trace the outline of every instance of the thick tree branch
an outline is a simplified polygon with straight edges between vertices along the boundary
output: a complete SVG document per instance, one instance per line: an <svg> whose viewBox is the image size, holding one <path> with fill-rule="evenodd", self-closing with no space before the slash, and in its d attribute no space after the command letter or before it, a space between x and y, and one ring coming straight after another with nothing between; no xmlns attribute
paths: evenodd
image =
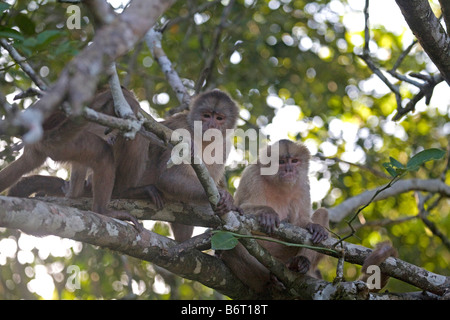
<svg viewBox="0 0 450 320"><path fill-rule="evenodd" d="M144 260L149 261L174 273L190 279L198 281L231 297L235 297L235 292L240 292L249 299L254 298L253 293L238 280L218 258L193 250L186 251L172 250L178 245L175 241L146 230L138 233L134 227L127 223L88 211L80 211L76 209L29 199L24 199L0 196L0 226L9 228L18 229L31 234L44 235L55 235L88 243L113 250Z"/></svg>
<svg viewBox="0 0 450 320"><path fill-rule="evenodd" d="M429 4L428 0L396 0L397 5L399 6L404 17L407 23L423 48L439 70L446 82L450 85L450 37L445 31L437 18L434 14ZM448 9L448 5L446 5L444 9Z"/></svg>
<svg viewBox="0 0 450 320"><path fill-rule="evenodd" d="M208 259L206 263L213 263L214 272L229 272L220 269L215 260L197 256L193 248L204 248L208 241L208 234L185 244L179 245L149 231L147 244L143 244L133 227L123 222L89 212L54 204L47 204L36 200L5 197L0 197L0 226L19 229L32 234L52 234L101 246L152 262L186 278L197 280L232 297L238 298L248 297L249 292L236 287L231 288L229 283L219 289L216 282L185 269L181 266L175 266L182 258L204 261ZM374 295L368 296L363 284L356 282L346 282L334 285L324 281L298 275L286 270L285 266L262 251L260 246L254 246L253 240L247 238L245 245L286 284L289 290L279 295L284 298L300 297L306 299L333 299L342 294L355 299L377 299L381 297ZM119 210L128 210L142 219L152 219L168 221L187 222L186 217L192 218L191 213L195 213L193 221L197 225L213 226L220 223L209 207L193 207L189 209L188 205L170 203L159 212L150 204L140 201L134 204L128 200L116 200L111 203L113 208ZM450 286L450 278L432 273L398 259L390 258L380 265L381 272L441 296ZM277 238L293 243L310 244L310 234L305 230L283 222L273 235ZM364 247L343 242L346 261L361 265L372 250ZM232 230L243 227L247 230L262 231L257 222L252 216L239 216L228 222L226 228ZM60 204L76 205L80 208L90 208L90 201L83 199L78 201L59 198ZM333 249L337 239L331 238L318 245L325 249ZM329 251L322 252L340 258L340 253ZM160 251L156 248L145 249L149 242L158 246ZM114 237L109 233L116 229ZM146 230L141 238L147 237ZM53 202L59 199L52 198Z"/></svg>
<svg viewBox="0 0 450 320"><path fill-rule="evenodd" d="M441 180L437 179L421 180L423 179L412 179L408 180L400 180L390 188L384 191L377 196L373 201L378 201L403 193L414 190L436 193L441 194L446 197L450 197L450 187ZM377 190L371 190L360 194L360 195L349 198L337 206L329 209L330 221L335 222L340 222L347 216L353 213L361 206L367 203L373 196Z"/></svg>
<svg viewBox="0 0 450 320"><path fill-rule="evenodd" d="M419 288L442 296L447 290L450 290L450 277L448 277L436 274L396 258L389 258L380 265L381 272L398 279L411 284ZM312 245L310 241L311 236L307 230L294 226L288 223L281 223L279 228L274 231L274 236L284 241L294 243ZM355 245L347 242L341 242L345 251L345 261L360 265L362 265L365 259L372 251L372 250L359 245ZM246 216L241 218L242 222L246 225L247 229L260 232L263 232L254 218ZM338 239L331 237L316 246L326 249L334 249ZM342 257L340 253L335 251L323 251L324 254L338 258Z"/></svg>
<svg viewBox="0 0 450 320"><path fill-rule="evenodd" d="M155 23L157 19L175 0L162 1L158 0L149 1L143 0L134 0L126 10L109 24L99 29L94 38L92 44L88 46L65 67L56 83L32 106L19 115L19 117L29 117L29 113L42 113L42 120L65 101L69 103L75 115L80 114L83 106L91 100L95 92L100 77L113 61L131 49Z"/></svg>

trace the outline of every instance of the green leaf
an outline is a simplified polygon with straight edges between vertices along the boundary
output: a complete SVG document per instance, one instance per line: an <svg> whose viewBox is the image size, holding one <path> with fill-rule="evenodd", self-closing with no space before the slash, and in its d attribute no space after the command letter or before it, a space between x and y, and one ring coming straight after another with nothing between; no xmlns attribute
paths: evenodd
<svg viewBox="0 0 450 320"><path fill-rule="evenodd" d="M398 175L395 169L393 168L392 163L389 162L385 162L384 164L383 162L383 166L386 170L392 177L396 177Z"/></svg>
<svg viewBox="0 0 450 320"><path fill-rule="evenodd" d="M1 4L0 2L0 13L1 13L10 8L11 6L8 4L2 2Z"/></svg>
<svg viewBox="0 0 450 320"><path fill-rule="evenodd" d="M213 250L230 250L234 248L238 243L238 241L235 236L234 237L231 233L224 231L219 231L214 233L211 239L211 245Z"/></svg>
<svg viewBox="0 0 450 320"><path fill-rule="evenodd" d="M23 41L24 39L23 35L19 32L13 29L1 26L0 27L0 37L9 38L11 38L17 40Z"/></svg>
<svg viewBox="0 0 450 320"><path fill-rule="evenodd" d="M397 160L391 157L390 158L390 162L383 163L383 167L387 170L390 175L395 178L396 177L406 172L407 170L403 164L402 164Z"/></svg>
<svg viewBox="0 0 450 320"><path fill-rule="evenodd" d="M29 36L35 35L35 24L27 15L23 14L18 14L15 18L14 20L17 25L20 29L24 35Z"/></svg>
<svg viewBox="0 0 450 320"><path fill-rule="evenodd" d="M54 39L64 34L62 33L64 32L57 30L47 30L38 34L36 38L38 45L45 45L52 41Z"/></svg>
<svg viewBox="0 0 450 320"><path fill-rule="evenodd" d="M419 167L426 162L433 160L438 160L442 158L445 154L445 151L439 149L433 148L429 149L427 149L420 152L413 156L408 162L406 166L408 171L414 171L418 170Z"/></svg>
<svg viewBox="0 0 450 320"><path fill-rule="evenodd" d="M403 168L401 169L405 168L404 165L394 158L392 157L390 157L390 162L393 166L399 168Z"/></svg>

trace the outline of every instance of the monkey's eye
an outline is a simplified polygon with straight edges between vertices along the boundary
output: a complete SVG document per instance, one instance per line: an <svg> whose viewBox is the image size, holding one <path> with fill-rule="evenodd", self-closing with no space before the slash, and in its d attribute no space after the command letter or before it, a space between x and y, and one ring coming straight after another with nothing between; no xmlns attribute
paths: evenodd
<svg viewBox="0 0 450 320"><path fill-rule="evenodd" d="M208 113L204 113L203 116L205 118L209 118L212 116Z"/></svg>
<svg viewBox="0 0 450 320"><path fill-rule="evenodd" d="M216 117L216 121L217 120L221 121L224 120L224 117L219 115L219 116Z"/></svg>
<svg viewBox="0 0 450 320"><path fill-rule="evenodd" d="M279 160L279 164L285 164L285 160L281 159Z"/></svg>
<svg viewBox="0 0 450 320"><path fill-rule="evenodd" d="M294 159L291 160L292 163L298 163L299 161L299 160L294 158Z"/></svg>

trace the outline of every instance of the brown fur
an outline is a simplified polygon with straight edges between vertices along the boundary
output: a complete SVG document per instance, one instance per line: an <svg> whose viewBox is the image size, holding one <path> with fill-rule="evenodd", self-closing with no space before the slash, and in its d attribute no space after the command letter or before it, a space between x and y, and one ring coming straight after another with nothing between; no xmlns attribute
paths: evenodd
<svg viewBox="0 0 450 320"><path fill-rule="evenodd" d="M62 116L61 112L57 112L44 121L44 138L39 142L25 147L23 155L0 172L0 191L9 187L17 181L21 176L42 165L48 156L55 161L72 163L73 169L72 180L67 196L76 197L80 196L83 192L87 168L91 168L93 172L92 184L93 198L93 211L121 219L132 220L136 225L136 220L126 213L113 211L109 211L107 207L113 191L119 193L131 187L136 186L145 168L147 153L142 151L147 149L148 143L143 137L137 135L135 139L128 141L120 135L113 145L104 140L108 139L98 135L99 130L104 127L82 120L73 120ZM96 96L90 106L94 110L110 115L114 115L114 103L110 91L106 90ZM139 104L130 91L123 89L123 94L135 113L139 109ZM15 188L14 192L23 193ZM57 181L53 187L58 185Z"/></svg>
<svg viewBox="0 0 450 320"><path fill-rule="evenodd" d="M310 154L306 147L301 144L292 142L288 140L282 140L278 142L280 160L296 159L296 163L284 169L281 165L276 175L261 175L260 171L262 164L258 162L247 167L243 172L240 183L235 195L236 204L246 213L256 215L261 223L267 228L268 232L277 226L280 221L286 221L294 225L306 228L315 236L311 228L315 229L320 234L317 238L319 242L327 237L324 228L328 228L328 211L323 208L319 209L312 215L308 174ZM235 249L221 252L221 257L224 261L240 279L258 293L264 294L273 287L270 272L245 250L243 246L239 244ZM271 242L260 241L261 245L267 249L272 255L283 262L291 269L317 278L316 267L323 255L311 250L294 248Z"/></svg>
<svg viewBox="0 0 450 320"><path fill-rule="evenodd" d="M69 183L61 178L51 176L33 175L32 176L22 177L19 181L8 190L8 195L16 197L27 197L35 193L38 195L49 196L64 196Z"/></svg>
<svg viewBox="0 0 450 320"><path fill-rule="evenodd" d="M171 156L172 149L165 149L155 145L150 145L149 150L149 157L148 168L140 184L144 186L153 185L162 193L164 199L167 199L192 203L208 203L207 196L194 171L190 164L179 164L167 169L167 163ZM236 124L239 109L233 100L224 92L217 90L212 90L199 95L192 101L189 112L175 115L164 121L163 124L173 130L182 128L188 130L193 140L194 128L194 121L202 121L202 132L210 128L215 128L220 130L224 137L226 129L233 129ZM224 173L224 165L228 153L224 151L224 158L222 163L205 164L211 176L216 183L219 183ZM176 240L180 242L189 239L192 234L193 227L172 223L172 230ZM224 148L224 144L219 144L215 141L211 142L203 142L201 148L202 152L205 148L215 146L219 148ZM204 112L216 115L221 114L220 118L203 119Z"/></svg>

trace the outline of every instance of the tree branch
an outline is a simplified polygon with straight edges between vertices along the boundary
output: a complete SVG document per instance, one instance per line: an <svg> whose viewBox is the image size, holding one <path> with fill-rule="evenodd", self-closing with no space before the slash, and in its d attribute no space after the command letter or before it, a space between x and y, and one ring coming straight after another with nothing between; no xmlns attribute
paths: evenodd
<svg viewBox="0 0 450 320"><path fill-rule="evenodd" d="M42 113L42 121L46 117L65 101L69 102L75 115L80 114L83 106L91 100L95 92L100 77L113 61L131 49L145 34L156 21L157 19L175 0L164 1L160 0L155 0L151 2L144 0L133 0L125 11L116 17L114 21L98 30L91 45L88 46L65 67L56 83L32 106L19 115L19 118L28 117L30 113Z"/></svg>
<svg viewBox="0 0 450 320"><path fill-rule="evenodd" d="M0 45L5 49L6 49L14 61L15 61L19 64L22 69L30 78L42 91L46 91L48 87L44 80L39 76L37 74L22 55L10 44L8 42L6 39L0 39Z"/></svg>
<svg viewBox="0 0 450 320"><path fill-rule="evenodd" d="M162 47L161 41L162 37L162 31L152 28L146 33L145 40L150 50L152 55L160 66L169 83L174 91L176 95L178 100L181 104L176 110L169 112L172 114L185 110L189 108L190 101L190 97L178 74L175 69L173 69L171 62L168 58L164 51Z"/></svg>
<svg viewBox="0 0 450 320"><path fill-rule="evenodd" d="M54 201L59 199L57 204L28 199L0 197L0 226L19 229L32 234L52 234L104 247L154 263L184 277L199 281L231 297L242 298L249 292L236 284L219 285L216 280L210 278L214 272L225 272L224 279L230 279L229 270L222 270L223 266L213 259L198 256L198 251L192 248L203 248L208 241L209 234L202 236L187 243L178 245L174 241L147 231L139 235L133 227L126 223L87 211L80 211L76 208L90 208L90 199L73 200L60 198L50 198ZM365 287L358 282L343 282L336 286L324 281L298 275L287 270L283 264L268 254L259 246L254 246L255 240L245 239L244 244L290 289L281 295L285 298L299 297L305 299L336 298L341 294L357 299L380 298L376 296L368 296ZM172 221L187 223L192 218L191 224L210 226L216 226L220 223L209 207L196 207L175 203L168 203L166 207L160 211L155 210L153 205L145 201L115 200L111 202L111 207L117 210L129 210L141 219ZM390 258L380 265L381 272L441 296L450 286L450 278L432 273L398 259ZM310 244L310 234L305 230L287 223L282 223L272 236L291 243ZM342 242L345 253L345 261L361 265L372 250L361 246ZM260 233L264 232L252 215L234 217L234 222L225 217L227 229L232 230L242 228ZM202 270L214 270L202 275L195 274L193 265L183 260L200 261ZM326 249L333 249L337 239L329 238L318 246ZM320 252L339 258L342 254L333 250ZM60 203L68 204L74 208L61 206ZM205 268L202 263L214 265ZM192 211L197 214L191 216Z"/></svg>
<svg viewBox="0 0 450 320"><path fill-rule="evenodd" d="M194 250L184 251L172 250L177 245L175 241L146 230L138 233L134 227L127 223L88 211L80 211L76 209L29 199L24 199L0 196L0 226L9 228L18 229L30 234L45 235L51 234L84 242L113 250L144 260L149 261L174 273L192 280L198 281L231 297L236 297L235 292L240 292L249 299L255 298L254 294L235 277L220 259Z"/></svg>
<svg viewBox="0 0 450 320"><path fill-rule="evenodd" d="M443 194L446 197L450 197L450 186L446 184L440 179L430 179L426 180L418 179L410 179L408 180L400 180L390 188L384 191L377 196L373 201L378 201L403 193L414 190ZM352 213L362 205L366 204L373 196L377 190L370 190L348 199L337 206L329 209L330 221L338 223L347 216Z"/></svg>
<svg viewBox="0 0 450 320"><path fill-rule="evenodd" d="M439 0L439 2L441 6L442 15L446 24L447 34L450 32L450 2L446 0Z"/></svg>
<svg viewBox="0 0 450 320"><path fill-rule="evenodd" d="M443 28L436 16L434 14L427 0L395 0L400 9L407 23L425 51L441 73L446 82L450 85L450 38ZM450 6L446 5L442 7L445 11ZM446 1L441 1L442 3Z"/></svg>
<svg viewBox="0 0 450 320"><path fill-rule="evenodd" d="M221 18L219 23L215 29L213 33L212 43L210 46L211 50L206 60L205 58L205 63L202 71L199 78L196 83L195 93L199 93L201 89L209 80L211 76L216 58L218 49L219 48L220 40L223 30L226 26L226 21L233 7L235 0L230 0L227 6L223 10Z"/></svg>

